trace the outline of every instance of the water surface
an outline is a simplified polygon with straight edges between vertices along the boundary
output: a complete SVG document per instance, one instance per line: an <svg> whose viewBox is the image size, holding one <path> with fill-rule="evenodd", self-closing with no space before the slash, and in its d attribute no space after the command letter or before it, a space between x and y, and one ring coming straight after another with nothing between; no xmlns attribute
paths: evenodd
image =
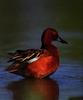
<svg viewBox="0 0 83 100"><path fill-rule="evenodd" d="M1 0L0 3L0 100L83 100L83 48L82 44L83 40L83 15L82 11L83 7L83 0L68 0L70 1L64 0L57 0L59 1L53 0L34 0L36 1L30 0L13 0L15 1L7 0ZM24 79L23 77L12 74L5 71L3 70L8 66L7 59L7 54L9 51L13 51L17 49L38 48L40 48L41 44L41 40L40 42L42 32L45 28L50 26L58 30L59 34L70 44L66 45L63 45L59 43L58 42L54 43L60 50L60 66L58 70L51 77L50 75L50 79L35 80L31 79Z"/></svg>

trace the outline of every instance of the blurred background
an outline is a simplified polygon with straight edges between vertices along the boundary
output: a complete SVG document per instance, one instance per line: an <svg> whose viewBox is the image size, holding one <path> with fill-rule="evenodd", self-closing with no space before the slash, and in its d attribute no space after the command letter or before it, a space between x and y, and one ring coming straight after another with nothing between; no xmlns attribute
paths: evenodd
<svg viewBox="0 0 83 100"><path fill-rule="evenodd" d="M83 38L83 12L82 14L83 6L83 1L81 0L0 0L0 56L2 57L6 56L9 51L13 51L17 49L35 48L39 48L41 44L40 39L42 33L44 29L48 27L52 27L55 28L64 39L70 43L67 45L61 45L59 42L58 45L59 49L60 47L61 53L61 62L64 63L74 63L83 64L82 62L83 58L83 48L82 44Z"/></svg>
<svg viewBox="0 0 83 100"><path fill-rule="evenodd" d="M83 49L83 0L0 0L0 100L45 100L83 100ZM11 51L14 51L18 49L36 48L40 48L41 44L41 35L43 31L46 27L51 27L56 29L63 38L69 43L68 45L64 45L60 43L56 42L55 45L60 49L61 55L60 57L61 61L59 69L51 76L50 76L52 80L44 80L46 79L38 80L26 80L22 77L14 74L9 73L3 70L8 66L7 59L7 53Z"/></svg>

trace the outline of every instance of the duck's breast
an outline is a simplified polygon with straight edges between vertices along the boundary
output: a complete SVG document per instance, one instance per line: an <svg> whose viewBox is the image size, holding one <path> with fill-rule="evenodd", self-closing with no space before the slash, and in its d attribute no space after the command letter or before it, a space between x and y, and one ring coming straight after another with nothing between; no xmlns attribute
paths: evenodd
<svg viewBox="0 0 83 100"><path fill-rule="evenodd" d="M57 56L49 55L47 51L45 54L41 55L41 57L37 60L29 64L28 64L26 72L27 75L31 75L37 78L42 78L50 74L55 71L57 70L55 69L57 69L59 65L58 58ZM46 53L47 53L47 54L46 55Z"/></svg>

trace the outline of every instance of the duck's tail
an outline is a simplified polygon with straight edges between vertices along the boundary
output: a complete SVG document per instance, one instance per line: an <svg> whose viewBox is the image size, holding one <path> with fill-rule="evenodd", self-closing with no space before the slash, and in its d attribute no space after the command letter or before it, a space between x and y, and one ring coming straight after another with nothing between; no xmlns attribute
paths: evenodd
<svg viewBox="0 0 83 100"><path fill-rule="evenodd" d="M22 76L26 76L23 74L25 74L26 64L22 63L24 64L18 63L12 63L12 64L8 66L5 70L11 73L17 74Z"/></svg>
<svg viewBox="0 0 83 100"><path fill-rule="evenodd" d="M6 72L7 71L11 73L19 74L23 76L25 75L23 75L26 67L26 63L25 62L21 62L22 57L24 52L24 50L17 50L16 52L12 53L8 53L9 57L8 62L10 62L10 65L6 68Z"/></svg>

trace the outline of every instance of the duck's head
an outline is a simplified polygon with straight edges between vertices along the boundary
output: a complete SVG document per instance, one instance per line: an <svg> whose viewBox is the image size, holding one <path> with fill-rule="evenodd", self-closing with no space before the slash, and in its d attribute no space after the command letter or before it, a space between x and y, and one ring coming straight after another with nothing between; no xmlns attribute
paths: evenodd
<svg viewBox="0 0 83 100"><path fill-rule="evenodd" d="M62 36L61 38L58 33L55 29L52 28L48 28L44 30L41 38L42 46L41 48L43 48L43 46L50 45L52 41L58 41L65 44L68 44L68 42L66 42L63 38L62 40Z"/></svg>

